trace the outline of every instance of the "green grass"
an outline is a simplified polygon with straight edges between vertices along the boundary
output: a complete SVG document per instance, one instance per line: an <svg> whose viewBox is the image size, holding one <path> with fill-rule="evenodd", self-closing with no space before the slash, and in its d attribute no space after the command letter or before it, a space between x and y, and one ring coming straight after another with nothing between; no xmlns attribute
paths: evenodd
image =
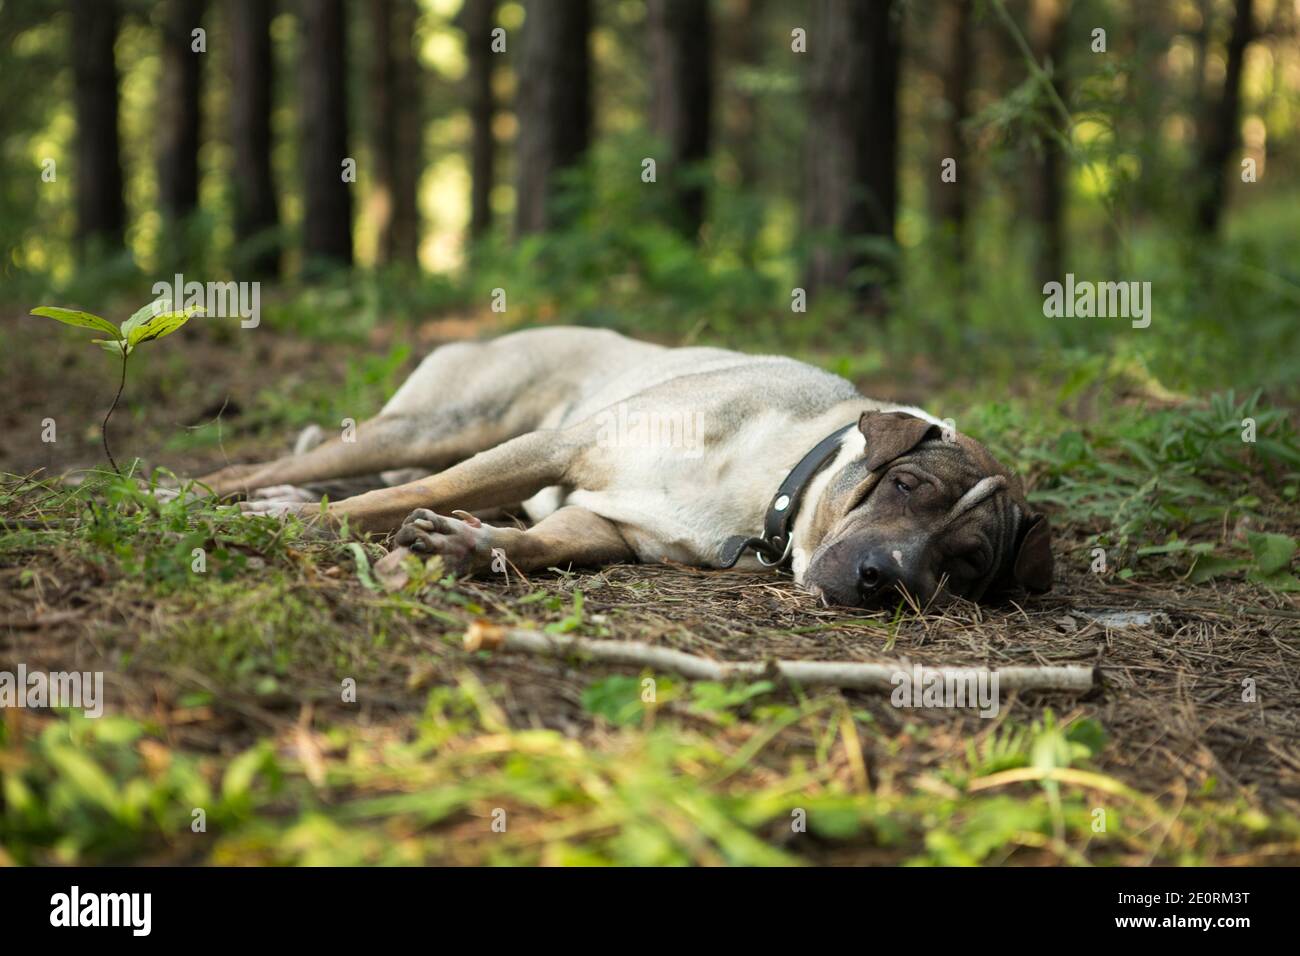
<svg viewBox="0 0 1300 956"><path fill-rule="evenodd" d="M1107 547L1120 560L1191 551L1192 555L1232 549L1235 542L1206 540L1222 528L1247 522L1257 529L1271 526L1287 536L1299 531L1300 442L1287 409L1267 406L1258 391L1243 400L1230 391L1169 408L1149 408L1138 402L1100 410L1095 420L1083 424L1040 410L1035 415L1003 402L974 407L965 425L1034 483L1030 499L1094 531L1090 544ZM1245 421L1255 423L1251 441L1243 440ZM1073 381L1060 391L1067 400L1077 387ZM1288 575L1278 586L1295 587L1296 581ZM1113 394L1117 388L1111 383L1103 391Z"/></svg>
<svg viewBox="0 0 1300 956"><path fill-rule="evenodd" d="M1239 802L1203 800L1173 809L1087 767L1103 736L1091 720L1060 727L1051 717L1027 727L1006 727L916 789L869 790L843 763L844 734L872 733L833 699L822 698L746 720L743 730L720 736L649 716L643 728L614 731L593 747L553 731L510 729L490 690L466 673L457 685L430 691L423 712L396 738L346 722L257 743L227 760L193 756L173 748L150 722L114 717L91 721L72 713L47 722L36 736L0 731L7 762L0 842L15 863L150 860L323 865L453 863L678 865L714 863L768 865L832 860L839 853L920 865L964 865L1041 858L1061 861L1201 863L1236 848L1298 839L1296 819L1268 816ZM806 730L819 744L792 752L775 743L789 730ZM195 832L200 810L207 830Z"/></svg>
<svg viewBox="0 0 1300 956"><path fill-rule="evenodd" d="M8 479L0 495L3 511L28 525L0 533L0 565L29 568L19 582L28 586L53 554L63 574L94 566L110 611L100 637L109 667L144 683L165 674L180 686L170 707L242 715L241 729L202 746L177 744L175 730L141 714L90 721L70 712L0 724L0 848L14 862L406 863L789 864L850 860L936 865L1045 861L1072 863L1211 863L1295 845L1298 821L1209 790L1176 807L1095 769L1096 758L1115 744L1091 717L1005 722L918 774L905 759L934 731L921 724L890 731L834 693L792 698L768 682L730 686L657 677L655 702L641 701L642 674L588 679L580 703L599 729L577 740L557 731L513 726L504 711L508 689L479 681L454 648L459 635L474 618L501 614L469 599L436 567L402 593L387 596L368 587L368 544L310 540L298 523L244 518L204 503L160 502L131 483L100 472L75 489ZM1224 515L1295 520L1297 438L1281 412L1225 394L1199 404L1133 414L1117 408L1063 431L1064 413L1007 402L979 405L964 423L1034 478L1034 497L1093 540L1114 543L1134 554L1171 539L1199 546ZM505 621L595 637L608 632L584 607L581 594L543 586L514 604ZM360 721L340 699L340 675L352 676L384 716ZM900 761L865 768L851 757L864 740ZM285 706L318 708L312 723L258 716ZM1244 447L1233 423L1250 414L1258 419L1259 441ZM1135 563L1138 576L1162 581L1166 565ZM194 832L195 811L202 811L207 830ZM204 571L195 573L195 548L204 552Z"/></svg>

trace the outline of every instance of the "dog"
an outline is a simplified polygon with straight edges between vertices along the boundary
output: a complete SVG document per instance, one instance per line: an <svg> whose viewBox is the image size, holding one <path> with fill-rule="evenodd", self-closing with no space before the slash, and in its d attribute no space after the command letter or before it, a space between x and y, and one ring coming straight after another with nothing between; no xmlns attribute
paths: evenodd
<svg viewBox="0 0 1300 956"><path fill-rule="evenodd" d="M1051 588L1053 565L1049 522L1027 505L1020 481L977 442L919 409L863 398L847 380L795 360L702 347L667 348L596 328L549 327L516 332L491 341L442 345L427 356L376 416L345 435L269 463L230 466L199 480L218 496L243 496L242 509L253 514L287 514L361 532L395 533L396 544L426 555L441 555L448 571L467 576L485 571L501 556L522 572L557 566L668 561L702 567L789 565L795 580L828 606L884 607L907 597L918 609ZM321 506L320 483L378 474L377 488ZM482 511L519 507L532 523L527 529L486 524Z"/></svg>

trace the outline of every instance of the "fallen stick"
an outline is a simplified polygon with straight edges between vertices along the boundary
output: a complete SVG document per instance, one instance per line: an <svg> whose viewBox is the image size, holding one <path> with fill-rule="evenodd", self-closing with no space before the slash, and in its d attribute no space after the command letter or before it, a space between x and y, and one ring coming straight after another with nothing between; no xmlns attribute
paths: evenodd
<svg viewBox="0 0 1300 956"><path fill-rule="evenodd" d="M720 662L672 649L636 642L585 639L524 629L506 628L481 621L473 622L464 637L465 650L500 650L555 657L579 654L600 662L640 666L675 673L694 680L722 681L776 677L805 686L828 686L864 690L891 691L903 680L911 681L918 672L923 683L986 680L996 674L999 690L1029 690L1086 693L1097 685L1096 669L1089 666L1012 666L993 670L979 667L924 667L902 662L891 664L874 663L770 660L766 661Z"/></svg>

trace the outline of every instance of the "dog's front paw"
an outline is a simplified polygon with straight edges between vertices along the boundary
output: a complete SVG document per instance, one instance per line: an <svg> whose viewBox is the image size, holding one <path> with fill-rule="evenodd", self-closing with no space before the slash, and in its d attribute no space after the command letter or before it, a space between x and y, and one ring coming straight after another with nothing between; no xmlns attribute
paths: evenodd
<svg viewBox="0 0 1300 956"><path fill-rule="evenodd" d="M446 571L458 574L470 574L486 564L491 552L491 529L469 515L468 520L440 515L428 509L416 509L405 520L395 536L395 543L422 555L441 555Z"/></svg>

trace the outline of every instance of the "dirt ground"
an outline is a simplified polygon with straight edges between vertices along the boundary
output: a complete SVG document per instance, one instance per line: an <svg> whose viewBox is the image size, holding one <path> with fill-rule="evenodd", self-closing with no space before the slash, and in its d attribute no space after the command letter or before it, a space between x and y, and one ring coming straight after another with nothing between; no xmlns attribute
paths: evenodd
<svg viewBox="0 0 1300 956"><path fill-rule="evenodd" d="M1087 664L1100 668L1101 688L1086 698L1015 694L995 722L981 721L973 712L895 709L884 695L845 693L854 708L869 712L884 734L863 741L867 773L917 785L941 786L930 775L1001 722L1038 720L1049 705L1060 716L1095 716L1110 737L1096 768L1149 795L1176 802L1206 790L1268 812L1300 813L1300 611L1294 599L1242 583L1189 584L1173 579L1144 585L1084 573L1086 560L1059 560L1056 587L1050 595L1002 608L959 606L940 616L891 616L821 608L783 575L635 565L460 584L444 616L409 620L401 637L369 661L384 692L361 719L383 724L420 710L426 689L466 667L504 691L504 708L513 726L554 728L580 738L599 732L598 720L582 706L582 688L611 668L505 654L473 656L458 649L455 639L472 603L493 619L520 620L538 612L525 598L541 587L561 596L581 590L585 614L608 638L646 641L722 660L798 659L917 662L928 665ZM82 669L132 653L132 667L118 668L109 695L134 712L161 715L179 745L229 754L248 736L293 725L307 700L327 717L330 701L312 691L333 672L326 660L304 661L294 683L271 695L226 694L218 707L178 717L182 692L206 682L201 667L149 649L161 610L134 601L130 582L105 582L96 567L71 558L32 553L0 570L0 657L37 667ZM311 344L273 335L219 342L196 335L164 342L128 387L129 410L112 425L116 454L190 473L281 451L292 439L249 411L267 388L289 398L311 384L340 377L357 346ZM2 359L6 386L0 393L0 471L53 474L101 463L97 424L116 381L112 363L86 343L70 343L63 330L38 329ZM300 586L325 601L344 626L366 627L365 606L372 598L344 560L337 573L308 576ZM169 448L178 433L213 420L222 417L220 446ZM1085 532L1054 516L1060 554L1085 554ZM58 442L41 443L41 422L56 419ZM1129 625L1105 614L1117 611L1138 612ZM878 741L901 739L910 743L901 751ZM1253 682L1254 700L1243 700L1243 689Z"/></svg>

